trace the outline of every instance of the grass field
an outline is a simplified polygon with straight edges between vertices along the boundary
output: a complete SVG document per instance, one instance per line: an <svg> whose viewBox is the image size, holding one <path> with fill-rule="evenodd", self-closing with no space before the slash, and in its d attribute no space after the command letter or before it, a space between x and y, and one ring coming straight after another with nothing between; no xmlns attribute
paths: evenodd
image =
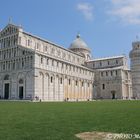
<svg viewBox="0 0 140 140"><path fill-rule="evenodd" d="M106 101L84 102L72 102L50 103L43 103L21 102L4 102L0 101L0 140L74 140L78 139L74 135L77 133L88 131L103 131L119 133L123 133L140 134L140 101Z"/></svg>

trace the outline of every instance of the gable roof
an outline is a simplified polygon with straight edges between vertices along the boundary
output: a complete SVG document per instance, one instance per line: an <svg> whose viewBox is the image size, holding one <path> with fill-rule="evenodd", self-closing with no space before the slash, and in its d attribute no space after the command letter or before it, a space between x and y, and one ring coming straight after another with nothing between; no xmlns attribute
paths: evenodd
<svg viewBox="0 0 140 140"><path fill-rule="evenodd" d="M14 25L16 24L8 23L0 32L1 34L5 32L6 30L7 32L10 28L14 28L16 30L22 29L22 27L20 26Z"/></svg>

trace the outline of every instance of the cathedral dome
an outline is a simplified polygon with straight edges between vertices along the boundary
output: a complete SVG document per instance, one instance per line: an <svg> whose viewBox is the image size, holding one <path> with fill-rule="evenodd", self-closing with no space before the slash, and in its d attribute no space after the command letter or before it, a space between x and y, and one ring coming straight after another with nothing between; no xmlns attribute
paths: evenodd
<svg viewBox="0 0 140 140"><path fill-rule="evenodd" d="M78 34L76 38L71 44L69 48L70 50L81 49L87 50L90 51L90 49L89 49L87 44L81 39L80 34Z"/></svg>
<svg viewBox="0 0 140 140"><path fill-rule="evenodd" d="M69 48L70 50L74 52L83 56L84 58L85 56L85 60L87 60L91 59L90 49L89 49L87 44L82 40L79 34L78 34L76 38L71 44Z"/></svg>

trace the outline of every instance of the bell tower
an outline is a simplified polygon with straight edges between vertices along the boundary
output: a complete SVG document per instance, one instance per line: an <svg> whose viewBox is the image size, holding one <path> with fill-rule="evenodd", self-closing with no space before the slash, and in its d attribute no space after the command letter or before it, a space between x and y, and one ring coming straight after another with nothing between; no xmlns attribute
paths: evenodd
<svg viewBox="0 0 140 140"><path fill-rule="evenodd" d="M129 56L131 61L130 62L131 67L132 79L132 83L133 97L136 99L140 99L140 39L138 42L138 37L136 42L135 40L132 44L132 50L130 52Z"/></svg>

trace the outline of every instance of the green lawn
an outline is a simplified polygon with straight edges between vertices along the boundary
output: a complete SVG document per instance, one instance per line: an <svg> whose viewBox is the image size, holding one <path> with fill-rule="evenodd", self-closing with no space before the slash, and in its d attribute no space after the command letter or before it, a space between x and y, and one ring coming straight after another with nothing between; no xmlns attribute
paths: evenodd
<svg viewBox="0 0 140 140"><path fill-rule="evenodd" d="M77 133L88 131L106 131L119 133L123 133L140 134L140 101L104 101L82 102L76 102L44 103L20 102L4 102L0 101L0 140L73 140L78 139L74 135Z"/></svg>

